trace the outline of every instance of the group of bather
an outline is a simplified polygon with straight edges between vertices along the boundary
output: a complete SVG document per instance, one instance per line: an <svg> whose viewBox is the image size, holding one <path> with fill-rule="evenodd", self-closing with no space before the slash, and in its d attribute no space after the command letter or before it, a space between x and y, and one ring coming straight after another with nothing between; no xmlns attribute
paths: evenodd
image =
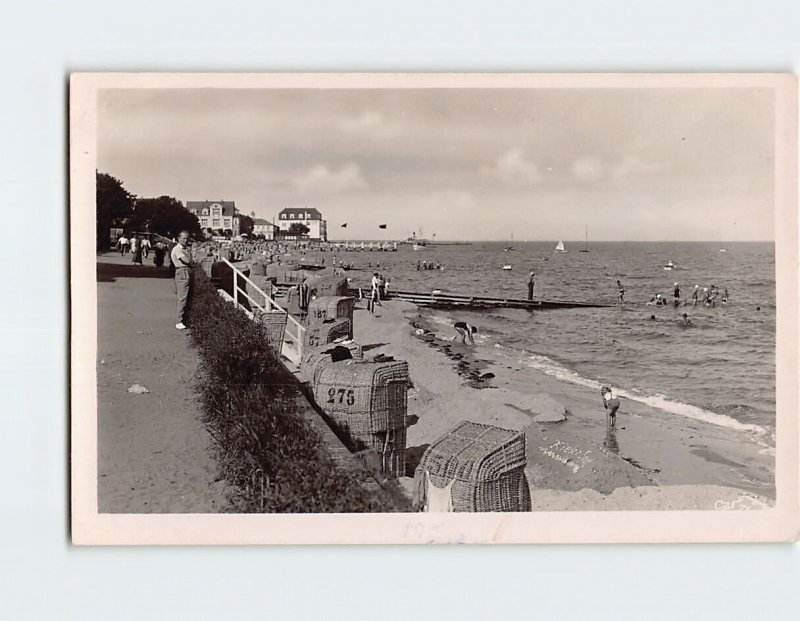
<svg viewBox="0 0 800 621"><path fill-rule="evenodd" d="M434 263L433 261L419 261L418 259L416 267L417 271L424 270L442 270L445 268L438 262Z"/></svg>
<svg viewBox="0 0 800 621"><path fill-rule="evenodd" d="M701 304L708 307L715 307L718 300L724 305L728 303L729 297L729 293L726 287L722 292L715 284L708 287L704 287L701 291L700 285L695 285L691 296L687 298L682 298L679 283L674 283L674 289L672 299L672 305L676 307ZM649 305L669 305L670 301L660 293L654 293L650 300L646 303Z"/></svg>

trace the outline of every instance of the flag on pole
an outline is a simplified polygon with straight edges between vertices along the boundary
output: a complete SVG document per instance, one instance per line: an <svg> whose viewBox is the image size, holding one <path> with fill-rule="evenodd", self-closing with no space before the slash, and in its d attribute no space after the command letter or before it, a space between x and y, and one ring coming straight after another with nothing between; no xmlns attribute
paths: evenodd
<svg viewBox="0 0 800 621"><path fill-rule="evenodd" d="M341 228L346 228L347 226L347 222L346 222L342 224L341 223Z"/></svg>
<svg viewBox="0 0 800 621"><path fill-rule="evenodd" d="M387 224L380 224L378 228L381 229L385 229L387 228Z"/></svg>

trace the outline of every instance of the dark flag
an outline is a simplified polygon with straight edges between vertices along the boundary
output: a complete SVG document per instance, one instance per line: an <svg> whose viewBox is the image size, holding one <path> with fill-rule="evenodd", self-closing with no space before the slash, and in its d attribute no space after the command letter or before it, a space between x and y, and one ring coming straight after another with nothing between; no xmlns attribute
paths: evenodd
<svg viewBox="0 0 800 621"><path fill-rule="evenodd" d="M345 228L347 227L347 223L346 222L342 224L341 223L341 228Z"/></svg>
<svg viewBox="0 0 800 621"><path fill-rule="evenodd" d="M385 224L380 224L379 227L379 229L386 229L387 227L387 225Z"/></svg>

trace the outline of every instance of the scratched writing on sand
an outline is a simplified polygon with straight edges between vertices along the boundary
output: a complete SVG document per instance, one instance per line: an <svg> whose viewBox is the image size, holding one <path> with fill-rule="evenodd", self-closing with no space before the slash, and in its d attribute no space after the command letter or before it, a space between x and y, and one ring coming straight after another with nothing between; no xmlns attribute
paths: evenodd
<svg viewBox="0 0 800 621"><path fill-rule="evenodd" d="M573 473L577 473L581 468L594 461L590 455L592 451L579 449L559 440L547 447L539 446L539 451L545 455L567 466Z"/></svg>

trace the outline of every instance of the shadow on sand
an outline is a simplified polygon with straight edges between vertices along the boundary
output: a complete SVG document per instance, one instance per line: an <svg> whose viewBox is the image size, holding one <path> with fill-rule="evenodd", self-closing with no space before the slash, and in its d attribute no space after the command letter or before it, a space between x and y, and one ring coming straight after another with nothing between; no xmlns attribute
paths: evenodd
<svg viewBox="0 0 800 621"><path fill-rule="evenodd" d="M157 278L168 279L172 278L172 271L169 267L158 268L154 266L142 265L125 265L97 262L97 282L113 282L118 278Z"/></svg>

